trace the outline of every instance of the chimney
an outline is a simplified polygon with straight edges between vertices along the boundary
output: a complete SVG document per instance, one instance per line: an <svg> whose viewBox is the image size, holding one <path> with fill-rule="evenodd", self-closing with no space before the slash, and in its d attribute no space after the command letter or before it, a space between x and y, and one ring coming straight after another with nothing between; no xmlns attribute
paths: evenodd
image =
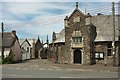
<svg viewBox="0 0 120 80"><path fill-rule="evenodd" d="M88 13L85 20L86 21L86 25L88 25L92 24L91 20L91 16L92 17L90 13Z"/></svg>
<svg viewBox="0 0 120 80"><path fill-rule="evenodd" d="M16 34L16 30L12 30L12 32L15 36Z"/></svg>
<svg viewBox="0 0 120 80"><path fill-rule="evenodd" d="M68 27L68 16L66 16L66 18L64 20L64 26L67 27Z"/></svg>

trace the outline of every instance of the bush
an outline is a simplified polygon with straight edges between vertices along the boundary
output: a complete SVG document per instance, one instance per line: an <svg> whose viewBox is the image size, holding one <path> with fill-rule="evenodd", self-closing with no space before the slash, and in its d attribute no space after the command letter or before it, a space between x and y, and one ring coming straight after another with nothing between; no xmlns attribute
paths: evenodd
<svg viewBox="0 0 120 80"><path fill-rule="evenodd" d="M14 62L14 58L13 60L14 56L14 55L12 51L11 49L9 55L5 58L3 59L3 63L6 64L10 64Z"/></svg>
<svg viewBox="0 0 120 80"><path fill-rule="evenodd" d="M0 55L0 64L2 64L2 57Z"/></svg>

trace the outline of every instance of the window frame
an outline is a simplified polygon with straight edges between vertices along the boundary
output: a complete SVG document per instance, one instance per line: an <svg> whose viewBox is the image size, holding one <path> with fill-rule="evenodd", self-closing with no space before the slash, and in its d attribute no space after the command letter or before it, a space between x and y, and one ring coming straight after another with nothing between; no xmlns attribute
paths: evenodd
<svg viewBox="0 0 120 80"><path fill-rule="evenodd" d="M72 37L72 42L75 44L81 44L83 42L83 38L80 36L78 37Z"/></svg>
<svg viewBox="0 0 120 80"><path fill-rule="evenodd" d="M95 52L95 59L102 60L104 60L104 57L105 53L103 52ZM98 57L96 57L96 54L98 54ZM101 56L102 53L102 58Z"/></svg>

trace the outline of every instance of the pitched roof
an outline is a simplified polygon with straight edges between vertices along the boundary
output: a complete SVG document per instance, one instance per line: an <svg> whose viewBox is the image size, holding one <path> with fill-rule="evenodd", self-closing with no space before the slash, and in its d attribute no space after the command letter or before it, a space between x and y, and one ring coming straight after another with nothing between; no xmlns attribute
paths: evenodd
<svg viewBox="0 0 120 80"><path fill-rule="evenodd" d="M37 39L27 39L31 46L33 45L33 41L34 42L36 43ZM19 39L20 46L25 40L26 39L24 39Z"/></svg>
<svg viewBox="0 0 120 80"><path fill-rule="evenodd" d="M23 45L26 41L30 47L31 45L27 39L26 39L22 42L23 43L19 45Z"/></svg>
<svg viewBox="0 0 120 80"><path fill-rule="evenodd" d="M65 29L64 29L57 35L59 35L57 39L56 39L54 43L58 43L65 42Z"/></svg>
<svg viewBox="0 0 120 80"><path fill-rule="evenodd" d="M111 15L102 15L98 16L92 16L91 20L93 24L96 28L97 34L97 38L96 36L95 42L100 41L112 41L113 39L112 40L113 30L113 20ZM118 17L120 17L120 16L115 16L115 28L116 32L115 30L115 40L117 41L118 40L118 36L120 36L119 30L116 29L118 29L120 29L119 27L120 27L119 25L118 27Z"/></svg>
<svg viewBox="0 0 120 80"><path fill-rule="evenodd" d="M43 47L43 45L40 40L39 37L36 43L35 42L35 46L38 50L39 49Z"/></svg>
<svg viewBox="0 0 120 80"><path fill-rule="evenodd" d="M75 9L72 13L68 18L70 19L77 10L80 14L81 13L83 16L87 16L85 14L78 9Z"/></svg>
<svg viewBox="0 0 120 80"><path fill-rule="evenodd" d="M96 36L95 42L106 41L112 41L113 27L112 16L110 15L102 15L98 16L92 16L91 20L93 24L96 28L97 34L97 38ZM118 24L118 18L120 18L120 16L116 15L118 16L115 16L115 31L116 29L115 33L116 35L115 40L118 41L119 37L117 36L120 36L120 32L119 29L120 31L120 26ZM65 29L64 29L59 33L59 37L56 39L55 43L58 43L65 42Z"/></svg>
<svg viewBox="0 0 120 80"><path fill-rule="evenodd" d="M4 48L8 48L12 46L17 39L15 35L11 32L4 32L3 35L3 44L2 44Z"/></svg>

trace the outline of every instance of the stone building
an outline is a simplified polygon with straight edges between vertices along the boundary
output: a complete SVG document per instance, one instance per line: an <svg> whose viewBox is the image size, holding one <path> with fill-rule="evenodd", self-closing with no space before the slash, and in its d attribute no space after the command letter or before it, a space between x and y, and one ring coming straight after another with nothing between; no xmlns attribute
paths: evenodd
<svg viewBox="0 0 120 80"><path fill-rule="evenodd" d="M105 64L109 65L113 64L114 60L118 65L120 62L120 58L119 60L120 54L120 34L119 30L118 21L119 16L115 16L115 22L116 36L115 40L116 48L116 54L113 56L116 58L113 58L112 49L112 42L113 26L112 15L102 15L92 16L89 14L86 15L78 9L78 3L76 3L76 7L75 9L70 16L66 16L66 17L64 20L64 29L59 33L57 33L53 32L53 39L51 44L50 45L51 54L55 53L54 54L58 63L67 63L71 64L76 63L88 65L95 64Z"/></svg>
<svg viewBox="0 0 120 80"><path fill-rule="evenodd" d="M35 49L34 58L39 58L39 51L43 46L43 45L40 40L38 36L38 39L34 45Z"/></svg>

